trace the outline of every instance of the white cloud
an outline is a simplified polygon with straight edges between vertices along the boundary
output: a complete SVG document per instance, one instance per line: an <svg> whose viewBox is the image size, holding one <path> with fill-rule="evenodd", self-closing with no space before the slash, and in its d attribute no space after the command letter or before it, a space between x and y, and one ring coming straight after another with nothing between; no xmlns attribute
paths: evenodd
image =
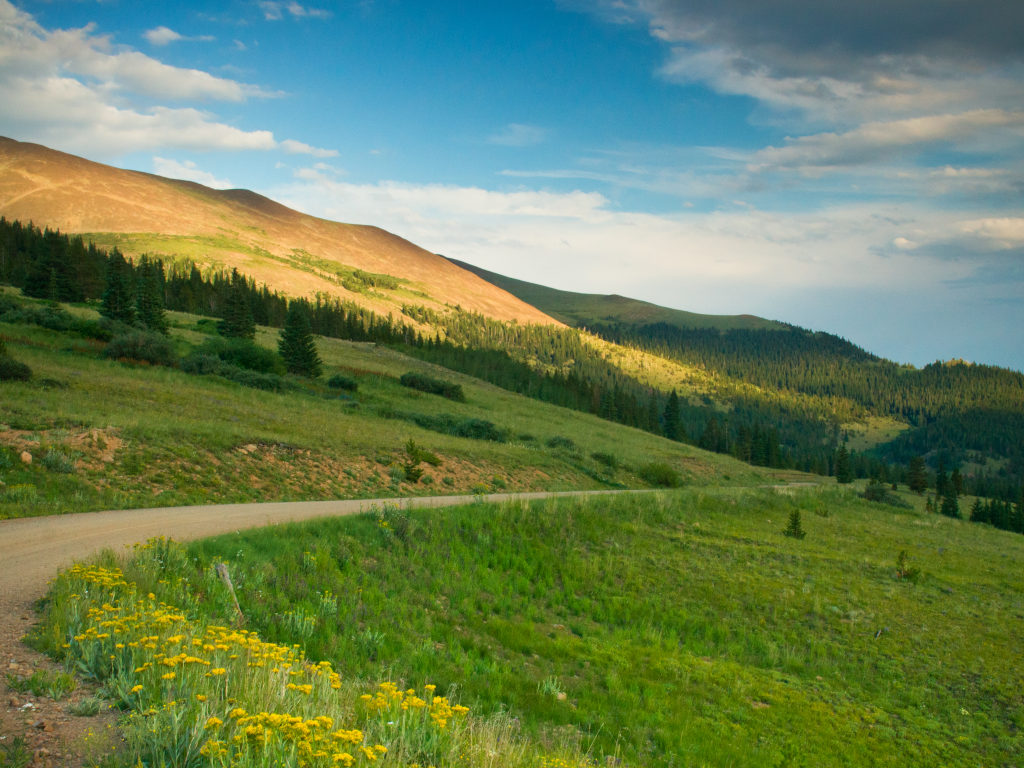
<svg viewBox="0 0 1024 768"><path fill-rule="evenodd" d="M154 45L161 46L182 40L183 36L165 26L161 26L156 28L148 30L143 33L143 37L149 42Z"/></svg>
<svg viewBox="0 0 1024 768"><path fill-rule="evenodd" d="M510 123L500 131L488 137L487 141L492 144L511 147L523 147L534 146L544 142L547 137L547 131L540 127L526 124Z"/></svg>
<svg viewBox="0 0 1024 768"><path fill-rule="evenodd" d="M228 189L234 187L229 180L217 178L211 173L199 169L195 162L187 160L183 162L157 156L153 156L154 173L165 177L193 181L215 189Z"/></svg>
<svg viewBox="0 0 1024 768"><path fill-rule="evenodd" d="M784 147L769 147L755 153L750 160L749 169L755 171L787 169L811 173L888 160L913 147L921 149L938 143L969 144L981 134L991 144L993 131L1009 131L1019 141L1024 139L1024 112L999 109L987 109L958 114L931 115L894 121L867 123L845 133L823 133L789 139Z"/></svg>
<svg viewBox="0 0 1024 768"><path fill-rule="evenodd" d="M271 131L242 129L219 121L213 113L188 106L149 106L152 99L243 101L249 97L270 95L259 88L197 70L173 67L131 49L115 48L108 37L96 35L90 25L80 29L48 31L39 26L34 19L5 0L0 0L0 104L0 133L100 159L141 150L176 149L221 150L279 150L328 157L334 153L292 140L277 141ZM134 96L141 97L142 104L136 104Z"/></svg>
<svg viewBox="0 0 1024 768"><path fill-rule="evenodd" d="M290 154L306 154L320 158L325 158L336 157L339 153L335 150L318 148L295 140L287 139L280 142L280 147L286 152Z"/></svg>
<svg viewBox="0 0 1024 768"><path fill-rule="evenodd" d="M157 46L164 46L174 42L185 41L192 41L209 42L214 40L213 36L206 35L191 37L187 37L165 26L161 26L156 28L148 30L143 33L143 37L151 44Z"/></svg>
<svg viewBox="0 0 1024 768"><path fill-rule="evenodd" d="M1018 217L1004 217L1000 218L988 218L965 221L960 224L961 231L966 235L977 241L984 243L990 248L996 250L1010 250L1024 247L1024 218Z"/></svg>
<svg viewBox="0 0 1024 768"><path fill-rule="evenodd" d="M289 2L284 2L277 0L260 0L259 5L264 14L264 19L273 21L281 20L286 13L295 18L315 18L324 19L332 17L330 10L306 7L293 0Z"/></svg>

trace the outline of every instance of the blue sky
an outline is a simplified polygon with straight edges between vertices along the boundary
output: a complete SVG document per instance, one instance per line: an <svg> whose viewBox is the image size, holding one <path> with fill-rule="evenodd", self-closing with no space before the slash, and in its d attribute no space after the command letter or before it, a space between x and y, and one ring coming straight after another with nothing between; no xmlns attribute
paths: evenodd
<svg viewBox="0 0 1024 768"><path fill-rule="evenodd" d="M953 357L1024 369L1024 5L1016 0L896 0L847 3L795 0L528 0L513 3L249 1L162 4L107 0L0 0L0 133L116 165L223 187L248 187L316 216L384 227L426 248L512 276L565 289L623 294L701 313L753 313L841 335L877 354L918 365Z"/></svg>

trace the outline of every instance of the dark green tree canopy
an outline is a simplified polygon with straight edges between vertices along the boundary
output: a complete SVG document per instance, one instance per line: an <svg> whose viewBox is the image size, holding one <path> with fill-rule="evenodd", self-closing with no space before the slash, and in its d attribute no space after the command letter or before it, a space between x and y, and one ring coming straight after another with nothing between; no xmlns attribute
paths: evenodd
<svg viewBox="0 0 1024 768"><path fill-rule="evenodd" d="M122 254L115 248L111 252L106 262L105 279L105 286L102 297L101 314L109 319L128 324L134 323L136 310L134 298L133 283L134 282L132 265L127 262Z"/></svg>
<svg viewBox="0 0 1024 768"><path fill-rule="evenodd" d="M237 269L232 269L231 284L225 303L223 317L218 327L220 334L226 337L250 339L255 339L256 325L249 297L251 288L246 284L246 280L238 273Z"/></svg>
<svg viewBox="0 0 1024 768"><path fill-rule="evenodd" d="M300 301L289 302L288 312L279 338L278 349L288 372L314 379L320 375L322 362L317 352L308 309L305 303Z"/></svg>

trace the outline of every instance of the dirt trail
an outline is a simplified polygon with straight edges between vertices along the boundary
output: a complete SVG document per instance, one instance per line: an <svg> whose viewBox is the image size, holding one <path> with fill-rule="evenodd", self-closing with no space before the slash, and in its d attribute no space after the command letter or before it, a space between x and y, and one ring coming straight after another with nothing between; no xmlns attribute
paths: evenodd
<svg viewBox="0 0 1024 768"><path fill-rule="evenodd" d="M441 507L470 503L481 497L459 496L213 505L112 511L0 521L0 672L5 673L0 682L0 747L16 738L24 738L34 766L82 766L84 746L105 739L117 741L112 712L89 718L71 716L68 707L95 692L88 686L78 689L70 699L58 702L9 690L6 673L23 679L38 669L60 670L53 662L20 642L35 620L33 603L44 595L49 583L59 570L109 547L115 551L155 536L166 536L182 541L283 522L356 514L384 504L395 504L405 508ZM583 491L491 494L482 498L487 501L634 492L644 491Z"/></svg>

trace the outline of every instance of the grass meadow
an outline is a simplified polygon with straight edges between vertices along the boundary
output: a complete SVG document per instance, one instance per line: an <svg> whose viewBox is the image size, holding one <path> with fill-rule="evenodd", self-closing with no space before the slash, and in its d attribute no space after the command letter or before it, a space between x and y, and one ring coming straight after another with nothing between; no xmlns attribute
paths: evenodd
<svg viewBox="0 0 1024 768"><path fill-rule="evenodd" d="M590 416L529 399L375 345L318 338L325 375L315 382L285 376L284 392L258 390L215 376L189 375L179 369L115 361L102 357L104 343L33 325L0 323L0 335L12 356L32 367L32 380L0 382L0 518L104 509L246 501L299 500L525 490L646 487L645 466L666 464L679 482L745 484L771 482L771 475L753 467ZM174 350L183 356L210 338L216 324L207 319L170 312ZM397 379L412 370L460 384L468 397L464 404L403 387ZM490 421L505 440L476 439L448 434L428 425L474 423ZM404 448L410 439L440 460L420 465L424 475L415 482L403 471L408 458ZM354 380L356 392L332 390L324 382L336 373ZM277 331L259 329L257 342L276 349ZM80 317L96 318L94 309L72 307ZM21 452L32 454L31 465L21 463Z"/></svg>
<svg viewBox="0 0 1024 768"><path fill-rule="evenodd" d="M154 542L119 563L108 555L101 564L130 586L120 603L98 588L86 604L80 582L57 583L38 642L81 671L107 678L106 693L131 713L126 727L194 744L198 764L228 765L201 751L211 738L248 766L239 750L256 748L245 727L268 743L295 747L279 764L305 764L296 741L266 733L270 714L311 719L331 711L331 732L343 722L386 765L466 765L797 766L1012 766L1024 755L1024 700L1020 638L1024 609L1024 543L1019 536L926 513L862 501L850 489L768 489L693 488L651 495L469 505L447 510L409 511L387 506L358 517L273 527L191 543ZM361 702L392 689L426 702L430 692L469 709L464 720L453 718L441 748L421 707L406 732L400 717L374 718ZM287 649L294 678L258 665L257 650L232 650L204 640L208 632L242 631L243 641ZM143 615L156 610L174 614L191 629L140 627L135 636L151 637L149 651L110 634L125 613ZM188 689L187 707L167 715L167 700L184 701L169 671L207 681L232 653L248 661L211 689ZM130 732L123 764L157 764ZM188 671L179 657L207 644L211 653ZM782 534L797 512L806 538ZM229 572L239 607L215 569L219 562ZM250 705L239 704L244 690L265 691Z"/></svg>

